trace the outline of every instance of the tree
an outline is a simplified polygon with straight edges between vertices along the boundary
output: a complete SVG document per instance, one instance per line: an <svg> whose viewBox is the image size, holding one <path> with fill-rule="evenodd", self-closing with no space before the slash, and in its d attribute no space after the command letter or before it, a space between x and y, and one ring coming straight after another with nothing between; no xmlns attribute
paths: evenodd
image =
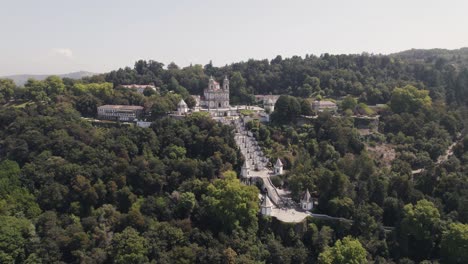
<svg viewBox="0 0 468 264"><path fill-rule="evenodd" d="M278 99L275 105L275 110L272 115L272 121L281 124L287 124L293 122L301 113L301 106L299 102L295 97L291 96L287 96L282 95Z"/></svg>
<svg viewBox="0 0 468 264"><path fill-rule="evenodd" d="M27 220L9 216L0 216L0 222L2 223L0 226L0 263L23 263L26 258L26 249L32 234L33 227L32 223Z"/></svg>
<svg viewBox="0 0 468 264"><path fill-rule="evenodd" d="M343 239L336 242L333 247L329 247L324 250L319 256L318 261L322 264L360 264L367 263L366 257L367 253L364 248L358 240L348 236Z"/></svg>
<svg viewBox="0 0 468 264"><path fill-rule="evenodd" d="M224 178L215 180L214 182L207 187L207 194L202 197L202 203L204 206L206 220L215 231L224 231L230 233L235 229L239 227L256 229L257 218L256 216L259 209L258 202L258 189L253 186L246 186L240 183L236 176L235 172L229 171L224 173Z"/></svg>
<svg viewBox="0 0 468 264"><path fill-rule="evenodd" d="M420 90L413 86L408 85L402 88L395 88L392 93L392 96L390 102L390 106L393 112L397 113L408 112L413 113L423 108L427 108L431 106L432 102L431 98L429 96L429 90Z"/></svg>
<svg viewBox="0 0 468 264"><path fill-rule="evenodd" d="M311 105L311 103L306 99L302 100L301 101L301 114L304 115L309 116L313 115L313 111Z"/></svg>
<svg viewBox="0 0 468 264"><path fill-rule="evenodd" d="M420 261L426 259L430 258L436 246L436 242L440 239L440 214L438 210L431 201L424 200L420 200L415 205L409 204L404 207L404 212L403 219L399 227L400 239L400 245L402 252Z"/></svg>
<svg viewBox="0 0 468 264"><path fill-rule="evenodd" d="M189 108L191 109L195 107L197 102L196 101L193 96L189 95L190 96L187 96L184 100L186 103L188 107Z"/></svg>
<svg viewBox="0 0 468 264"><path fill-rule="evenodd" d="M45 85L46 89L45 90L48 96L56 96L60 94L65 90L65 86L61 78L57 76L50 76L45 79Z"/></svg>
<svg viewBox="0 0 468 264"><path fill-rule="evenodd" d="M90 94L85 94L80 96L79 96L76 102L76 109L84 116L92 117L96 115L97 113L97 108L100 103L100 101L94 96Z"/></svg>
<svg viewBox="0 0 468 264"><path fill-rule="evenodd" d="M441 245L441 255L443 259L446 263L468 263L468 225L460 223L453 223L449 226L448 230L443 233Z"/></svg>
<svg viewBox="0 0 468 264"><path fill-rule="evenodd" d="M247 92L246 80L244 78L241 73L236 71L231 74L230 79L230 99L233 104L240 103L251 103L248 97Z"/></svg>
<svg viewBox="0 0 468 264"><path fill-rule="evenodd" d="M143 95L149 97L156 94L158 93L151 87L146 87L143 92Z"/></svg>
<svg viewBox="0 0 468 264"><path fill-rule="evenodd" d="M16 188L20 186L20 178L19 180L20 169L19 165L14 161L9 160L5 160L1 162L0 163L0 198L4 195L5 195L11 191L11 189Z"/></svg>
<svg viewBox="0 0 468 264"><path fill-rule="evenodd" d="M179 213L182 217L186 217L190 215L195 206L196 202L195 195L191 192L185 192L181 194L179 200L177 207L177 209Z"/></svg>
<svg viewBox="0 0 468 264"><path fill-rule="evenodd" d="M15 83L10 79L0 79L0 103L1 101L2 96L4 100L8 100L12 98L14 94L14 91L16 87Z"/></svg>
<svg viewBox="0 0 468 264"><path fill-rule="evenodd" d="M303 85L309 85L311 88L313 93L316 93L320 91L321 90L320 85L320 79L316 77L306 76L305 80Z"/></svg>
<svg viewBox="0 0 468 264"><path fill-rule="evenodd" d="M354 204L353 200L347 197L341 198L336 197L336 198L331 199L328 206L330 214L337 217L343 217L347 218L350 217L354 209Z"/></svg>
<svg viewBox="0 0 468 264"><path fill-rule="evenodd" d="M127 227L120 233L115 234L113 238L109 249L110 253L113 258L115 263L136 263L134 264L147 263L148 261L148 242L145 238L140 236L136 230L130 227Z"/></svg>
<svg viewBox="0 0 468 264"><path fill-rule="evenodd" d="M357 105L357 100L353 97L349 95L341 102L341 105L342 111L345 111L349 109L349 110L354 111Z"/></svg>

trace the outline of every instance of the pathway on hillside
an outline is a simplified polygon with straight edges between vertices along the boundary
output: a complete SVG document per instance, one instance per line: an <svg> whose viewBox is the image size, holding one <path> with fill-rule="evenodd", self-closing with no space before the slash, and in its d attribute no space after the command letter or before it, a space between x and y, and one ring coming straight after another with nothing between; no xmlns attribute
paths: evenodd
<svg viewBox="0 0 468 264"><path fill-rule="evenodd" d="M449 157L453 155L453 150L455 146L463 140L464 131L463 131L459 133L458 132L457 139L446 149L445 153L440 155L435 163L437 165L438 165L445 162L449 159ZM422 173L425 169L423 168L419 168L421 169L413 170L412 173L413 175L416 174Z"/></svg>
<svg viewBox="0 0 468 264"><path fill-rule="evenodd" d="M306 217L311 215L310 212L306 212L298 208L297 204L292 201L290 197L290 193L284 190L279 189L274 186L270 178L274 173L272 169L268 168L268 158L266 158L252 133L246 130L245 125L242 120L238 119L234 121L236 131L235 138L236 143L239 147L248 167L248 173L247 177L242 177L243 181L249 183L255 180L261 179L263 187L266 191L268 198L273 202L274 206L272 209L271 216L276 218L281 221L286 222L302 222Z"/></svg>
<svg viewBox="0 0 468 264"><path fill-rule="evenodd" d="M237 119L232 122L234 122L236 134L235 135L235 141L246 161L249 167L249 173L248 177L242 177L249 182L253 179L261 179L265 189L269 198L275 205L272 209L271 217L276 217L279 221L288 222L301 222L308 216L319 218L324 220L339 221L350 223L353 223L353 220L340 217L335 217L323 214L316 214L300 209L296 203L291 200L289 192L275 187L271 181L270 176L275 175L272 169L268 168L268 160L263 153L258 143L251 133L245 127L245 125L241 119ZM386 231L392 231L394 227L383 226Z"/></svg>

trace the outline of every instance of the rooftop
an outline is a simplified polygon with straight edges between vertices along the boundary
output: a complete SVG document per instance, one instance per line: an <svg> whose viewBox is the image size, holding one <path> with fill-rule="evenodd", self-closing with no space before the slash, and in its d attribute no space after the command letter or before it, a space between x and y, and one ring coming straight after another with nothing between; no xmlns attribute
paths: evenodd
<svg viewBox="0 0 468 264"><path fill-rule="evenodd" d="M131 105L103 105L98 107L99 108L104 109L108 109L125 110L141 110L145 109L141 106Z"/></svg>
<svg viewBox="0 0 468 264"><path fill-rule="evenodd" d="M182 99L181 100L178 104L178 106L187 106L186 102Z"/></svg>
<svg viewBox="0 0 468 264"><path fill-rule="evenodd" d="M138 89L139 88L147 88L147 87L151 88L155 88L155 86L153 85L147 84L149 85L141 85L135 84L132 84L128 85L122 85L123 87L128 88Z"/></svg>
<svg viewBox="0 0 468 264"><path fill-rule="evenodd" d="M311 200L311 196L309 190L307 189L302 198L302 201L309 202Z"/></svg>
<svg viewBox="0 0 468 264"><path fill-rule="evenodd" d="M335 107L336 105L337 104L331 101L314 101L313 104L315 105L322 106Z"/></svg>
<svg viewBox="0 0 468 264"><path fill-rule="evenodd" d="M283 164L279 158L278 158L275 165L275 166L279 167L284 165Z"/></svg>

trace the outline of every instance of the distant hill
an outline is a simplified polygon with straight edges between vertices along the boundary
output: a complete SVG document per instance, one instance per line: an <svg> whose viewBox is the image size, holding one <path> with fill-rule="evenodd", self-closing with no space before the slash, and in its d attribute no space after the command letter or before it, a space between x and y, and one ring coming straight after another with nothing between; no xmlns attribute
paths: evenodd
<svg viewBox="0 0 468 264"><path fill-rule="evenodd" d="M406 58L419 59L423 59L436 56L437 57L443 57L447 59L451 59L453 56L458 57L456 56L464 57L468 57L468 47L463 47L463 48L451 50L445 49L435 48L437 49L412 49L399 52L391 54L391 56L396 56Z"/></svg>
<svg viewBox="0 0 468 264"><path fill-rule="evenodd" d="M30 78L38 80L43 80L47 78L49 76L54 75L56 74L43 75L23 74L22 75L18 75L2 76L0 78L5 78L12 79L15 83L15 84L19 86L23 86L27 81ZM94 73L85 71L77 71L79 72L74 72L65 74L57 75L58 76L62 78L81 79L81 78L95 75L98 73Z"/></svg>
<svg viewBox="0 0 468 264"><path fill-rule="evenodd" d="M445 49L413 49L391 54L389 56L397 57L408 61L425 62L431 62L442 59L444 61L456 66L468 66L468 47L463 47L463 48L451 50Z"/></svg>

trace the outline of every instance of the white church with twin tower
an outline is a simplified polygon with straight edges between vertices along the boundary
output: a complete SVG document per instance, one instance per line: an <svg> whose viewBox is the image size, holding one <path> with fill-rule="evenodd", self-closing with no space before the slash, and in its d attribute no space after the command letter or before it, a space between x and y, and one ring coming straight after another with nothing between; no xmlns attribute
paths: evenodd
<svg viewBox="0 0 468 264"><path fill-rule="evenodd" d="M201 106L208 109L221 109L230 107L229 100L229 81L226 75L221 87L219 83L212 78L214 77L210 77L209 81L208 86L204 91L203 97L200 103Z"/></svg>

